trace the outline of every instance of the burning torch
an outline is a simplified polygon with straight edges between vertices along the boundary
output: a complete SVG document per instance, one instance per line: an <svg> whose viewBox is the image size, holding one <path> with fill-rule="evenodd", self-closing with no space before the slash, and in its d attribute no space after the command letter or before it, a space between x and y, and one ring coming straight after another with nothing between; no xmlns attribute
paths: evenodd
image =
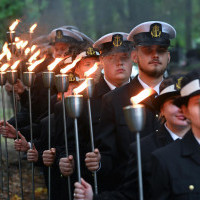
<svg viewBox="0 0 200 200"><path fill-rule="evenodd" d="M30 40L32 40L32 36L34 31L37 26L37 23L36 23L32 25L29 30L29 36Z"/></svg>
<svg viewBox="0 0 200 200"><path fill-rule="evenodd" d="M66 157L68 157L68 150L67 133L66 122L65 105L64 96L64 92L67 92L69 84L69 80L68 75L62 74L58 74L60 75L56 75L55 83L56 85L57 91L62 93L62 99L63 115L63 119L64 131L65 145ZM68 188L69 200L71 200L71 185L70 176L67 177L68 183Z"/></svg>
<svg viewBox="0 0 200 200"><path fill-rule="evenodd" d="M9 31L7 33L7 38L8 42L11 46L11 52L14 53L13 44L15 40L16 32L14 31L18 24L19 24L20 20L16 19L15 22L14 21L10 27L9 26Z"/></svg>
<svg viewBox="0 0 200 200"><path fill-rule="evenodd" d="M51 127L50 118L50 114L51 114L50 110L50 106L51 90L52 85L53 87L55 74L52 70L53 70L56 66L60 61L61 63L62 58L56 58L54 62L47 66L49 71L45 72L43 72L43 82L45 87L48 88L48 147L50 150L51 146L51 136L50 125ZM48 194L49 200L51 199L51 171L49 166L48 168Z"/></svg>
<svg viewBox="0 0 200 200"><path fill-rule="evenodd" d="M23 80L24 84L28 87L29 105L29 110L30 124L30 128L31 144L31 149L33 149L33 138L32 121L32 114L31 97L31 87L33 86L35 79L35 72L32 71L34 68L45 60L45 57L43 58L42 59L37 61L30 66L28 68L28 72L24 72L23 75ZM32 198L33 200L35 199L35 195L34 178L34 164L33 162L31 163L32 167Z"/></svg>
<svg viewBox="0 0 200 200"><path fill-rule="evenodd" d="M149 96L153 94L155 90L151 89L145 89L137 95L133 97L131 97L131 101L133 105L130 105L123 108L126 122L129 128L132 132L136 132L136 136L137 152L137 164L138 168L139 192L140 200L143 200L143 191L142 172L141 154L140 139L140 133L143 129L145 124L146 118L145 108L144 105L140 104L139 103Z"/></svg>
<svg viewBox="0 0 200 200"><path fill-rule="evenodd" d="M21 61L17 61L11 66L11 70L9 71L7 71L7 78L8 82L12 85L12 90L14 106L14 111L15 125L17 140L19 140L18 132L17 121L17 117L16 112L17 114L17 107L15 95L14 89L14 85L17 81L18 75L17 70L15 70L19 64L20 62ZM20 151L18 151L18 156L19 168L20 184L21 192L21 196L22 200L24 199L23 194L23 184L22 179L21 162Z"/></svg>

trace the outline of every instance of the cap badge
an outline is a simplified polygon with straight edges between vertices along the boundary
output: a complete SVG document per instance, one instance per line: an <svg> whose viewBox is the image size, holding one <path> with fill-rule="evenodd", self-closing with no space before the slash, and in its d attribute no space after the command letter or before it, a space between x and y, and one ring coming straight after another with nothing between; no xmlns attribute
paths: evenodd
<svg viewBox="0 0 200 200"><path fill-rule="evenodd" d="M121 46L123 42L123 38L122 35L118 34L117 35L113 35L113 44L116 48L117 47Z"/></svg>
<svg viewBox="0 0 200 200"><path fill-rule="evenodd" d="M176 85L176 89L180 90L181 88L181 82L183 78L184 77L180 77L177 81Z"/></svg>
<svg viewBox="0 0 200 200"><path fill-rule="evenodd" d="M89 56L96 55L96 53L92 47L89 47L87 50L86 54Z"/></svg>
<svg viewBox="0 0 200 200"><path fill-rule="evenodd" d="M153 24L155 25L151 26L151 36L155 38L160 37L162 32L161 27L161 25L159 24Z"/></svg>
<svg viewBox="0 0 200 200"><path fill-rule="evenodd" d="M60 39L63 37L63 33L62 30L57 30L56 32L56 36L59 40Z"/></svg>
<svg viewBox="0 0 200 200"><path fill-rule="evenodd" d="M68 73L69 81L70 82L74 82L76 79L75 75L72 73Z"/></svg>

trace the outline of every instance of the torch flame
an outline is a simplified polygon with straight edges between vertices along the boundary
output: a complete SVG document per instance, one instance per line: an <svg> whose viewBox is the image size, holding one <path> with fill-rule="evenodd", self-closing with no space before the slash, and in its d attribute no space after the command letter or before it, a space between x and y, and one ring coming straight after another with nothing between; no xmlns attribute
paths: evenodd
<svg viewBox="0 0 200 200"><path fill-rule="evenodd" d="M18 66L21 61L22 60L18 60L11 66L11 70L15 70Z"/></svg>
<svg viewBox="0 0 200 200"><path fill-rule="evenodd" d="M87 81L86 79L82 84L73 90L74 94L76 95L83 91L87 86L88 86Z"/></svg>
<svg viewBox="0 0 200 200"><path fill-rule="evenodd" d="M10 65L7 63L5 65L4 63L0 69L1 72L5 71Z"/></svg>
<svg viewBox="0 0 200 200"><path fill-rule="evenodd" d="M15 42L19 42L20 40L20 38L19 37L15 37Z"/></svg>
<svg viewBox="0 0 200 200"><path fill-rule="evenodd" d="M25 55L28 55L31 50L29 47L25 49Z"/></svg>
<svg viewBox="0 0 200 200"><path fill-rule="evenodd" d="M28 41L26 40L27 41L23 41L21 45L22 50L23 49L28 45Z"/></svg>
<svg viewBox="0 0 200 200"><path fill-rule="evenodd" d="M0 54L0 60L4 59L3 58L6 54L4 52Z"/></svg>
<svg viewBox="0 0 200 200"><path fill-rule="evenodd" d="M83 74L85 75L83 76L88 77L95 72L98 68L98 67L97 63L95 63L92 68L91 68Z"/></svg>
<svg viewBox="0 0 200 200"><path fill-rule="evenodd" d="M14 30L20 21L21 20L16 19L15 22L13 22L11 26L9 28L10 31L14 31Z"/></svg>
<svg viewBox="0 0 200 200"><path fill-rule="evenodd" d="M46 56L45 55L42 59L35 61L32 65L28 67L28 71L33 71L31 70L35 69L36 65L37 66L45 60Z"/></svg>
<svg viewBox="0 0 200 200"><path fill-rule="evenodd" d="M29 30L31 34L32 32L33 34L33 32L37 26L37 23L36 23L32 25Z"/></svg>
<svg viewBox="0 0 200 200"><path fill-rule="evenodd" d="M51 62L50 66L49 64L47 68L50 72L51 71L55 68L57 64L63 60L65 58L56 58L52 64Z"/></svg>
<svg viewBox="0 0 200 200"><path fill-rule="evenodd" d="M80 58L75 59L72 63L68 65L64 68L63 67L60 71L61 73L65 73L71 69L74 68L78 61L79 62L82 58L83 57L78 57Z"/></svg>
<svg viewBox="0 0 200 200"><path fill-rule="evenodd" d="M131 97L130 102L131 100L132 104L138 104L139 103L154 93L156 93L154 92L156 91L151 88L147 88L149 89L145 89L135 96Z"/></svg>
<svg viewBox="0 0 200 200"><path fill-rule="evenodd" d="M16 43L17 50L18 49L20 49L23 43L23 40L22 40Z"/></svg>
<svg viewBox="0 0 200 200"><path fill-rule="evenodd" d="M3 53L7 56L7 60L10 60L11 58L11 53L8 47L8 43L6 42L3 47ZM2 56L3 56L3 55L2 54Z"/></svg>
<svg viewBox="0 0 200 200"><path fill-rule="evenodd" d="M38 46L34 45L31 47L31 52L33 52L36 48Z"/></svg>
<svg viewBox="0 0 200 200"><path fill-rule="evenodd" d="M29 58L28 62L32 63L34 59L35 61L38 56L39 56L40 52L40 49Z"/></svg>

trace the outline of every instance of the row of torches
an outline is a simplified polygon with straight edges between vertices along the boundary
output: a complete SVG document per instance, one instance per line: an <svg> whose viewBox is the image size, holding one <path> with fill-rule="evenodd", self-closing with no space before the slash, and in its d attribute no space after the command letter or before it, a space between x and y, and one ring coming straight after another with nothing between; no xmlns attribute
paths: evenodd
<svg viewBox="0 0 200 200"><path fill-rule="evenodd" d="M91 145L91 150L94 151L94 145L92 121L90 99L93 95L94 89L94 80L88 77L97 70L98 66L97 63L85 73L85 81L79 86L73 90L74 95L64 98L64 93L67 92L69 83L68 75L64 74L77 65L75 64L82 59L78 57L70 64L60 70L61 74L55 75L53 71L58 64L64 59L62 58L57 58L47 67L48 71L43 73L43 82L45 87L48 88L48 148L51 148L50 112L50 104L51 88L55 81L57 91L62 93L62 98L64 130L66 157L68 156L68 150L67 133L65 109L67 110L68 115L74 119L76 147L78 181L81 182L80 158L79 151L78 129L77 120L80 116L83 108L83 95L79 95L85 88L87 91L87 97L89 118ZM136 96L131 98L132 106L123 107L126 121L131 131L136 132L138 167L138 169L140 200L143 200L142 177L140 145L140 137L139 132L143 129L145 121L145 116L144 105L137 104L152 94L152 89L146 89ZM11 55L7 43L5 43L2 54L0 54L0 60L6 55L8 63L2 64L0 71L0 80L2 95L2 101L4 122L4 126L6 126L4 93L3 88L7 80L12 86L14 106L14 113L17 139L19 139L18 135L16 111L17 107L14 90L14 85L16 82L18 77L17 68L22 60L17 60L14 64L10 67ZM28 71L23 73L23 84L28 87L29 101L30 125L31 146L31 150L33 147L32 120L31 97L31 87L33 86L35 78L35 72L32 71L41 63L45 60L45 56L37 61L37 58L40 54L40 50L34 51L35 46L25 48L24 54L26 56L32 53L27 63ZM13 45L15 44L17 48L22 50L28 45L28 41L20 41L20 39L15 40L15 29L19 22L19 20L17 20L10 26L8 34L10 36L11 48L13 53ZM7 140L5 137L7 172L7 195L9 200L9 182L8 161ZM21 193L21 199L24 199L23 194L23 189L21 167L21 162L20 151L19 153L19 169ZM50 200L51 196L51 169L49 166L48 173L48 195ZM32 162L32 199L35 199L34 188L34 165ZM97 179L97 175L94 171L94 178L95 194L98 194ZM71 200L70 176L68 179L68 184L69 200ZM38 25L34 24L30 29L30 39L32 39L33 30ZM9 67L12 70L5 72ZM21 44L18 47L17 44Z"/></svg>

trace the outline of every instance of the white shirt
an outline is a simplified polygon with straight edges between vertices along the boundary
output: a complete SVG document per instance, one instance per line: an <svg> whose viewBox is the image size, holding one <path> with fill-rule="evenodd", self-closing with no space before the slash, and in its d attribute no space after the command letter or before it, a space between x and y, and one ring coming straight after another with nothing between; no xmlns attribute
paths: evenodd
<svg viewBox="0 0 200 200"><path fill-rule="evenodd" d="M194 135L195 138L200 145L200 139L198 138Z"/></svg>
<svg viewBox="0 0 200 200"><path fill-rule="evenodd" d="M143 87L145 89L151 88L147 85L147 84L142 81L138 75L138 79L140 83ZM161 84L163 80L153 88L157 93L158 94L159 94L159 90L160 84Z"/></svg>
<svg viewBox="0 0 200 200"><path fill-rule="evenodd" d="M106 79L104 75L104 79L107 84L111 90L113 90L117 87L115 86ZM130 78L128 81L123 84L124 85L130 82Z"/></svg>
<svg viewBox="0 0 200 200"><path fill-rule="evenodd" d="M167 127L166 122L164 125L167 130L171 136L174 141L178 139L182 139L183 138L179 136L174 133Z"/></svg>

